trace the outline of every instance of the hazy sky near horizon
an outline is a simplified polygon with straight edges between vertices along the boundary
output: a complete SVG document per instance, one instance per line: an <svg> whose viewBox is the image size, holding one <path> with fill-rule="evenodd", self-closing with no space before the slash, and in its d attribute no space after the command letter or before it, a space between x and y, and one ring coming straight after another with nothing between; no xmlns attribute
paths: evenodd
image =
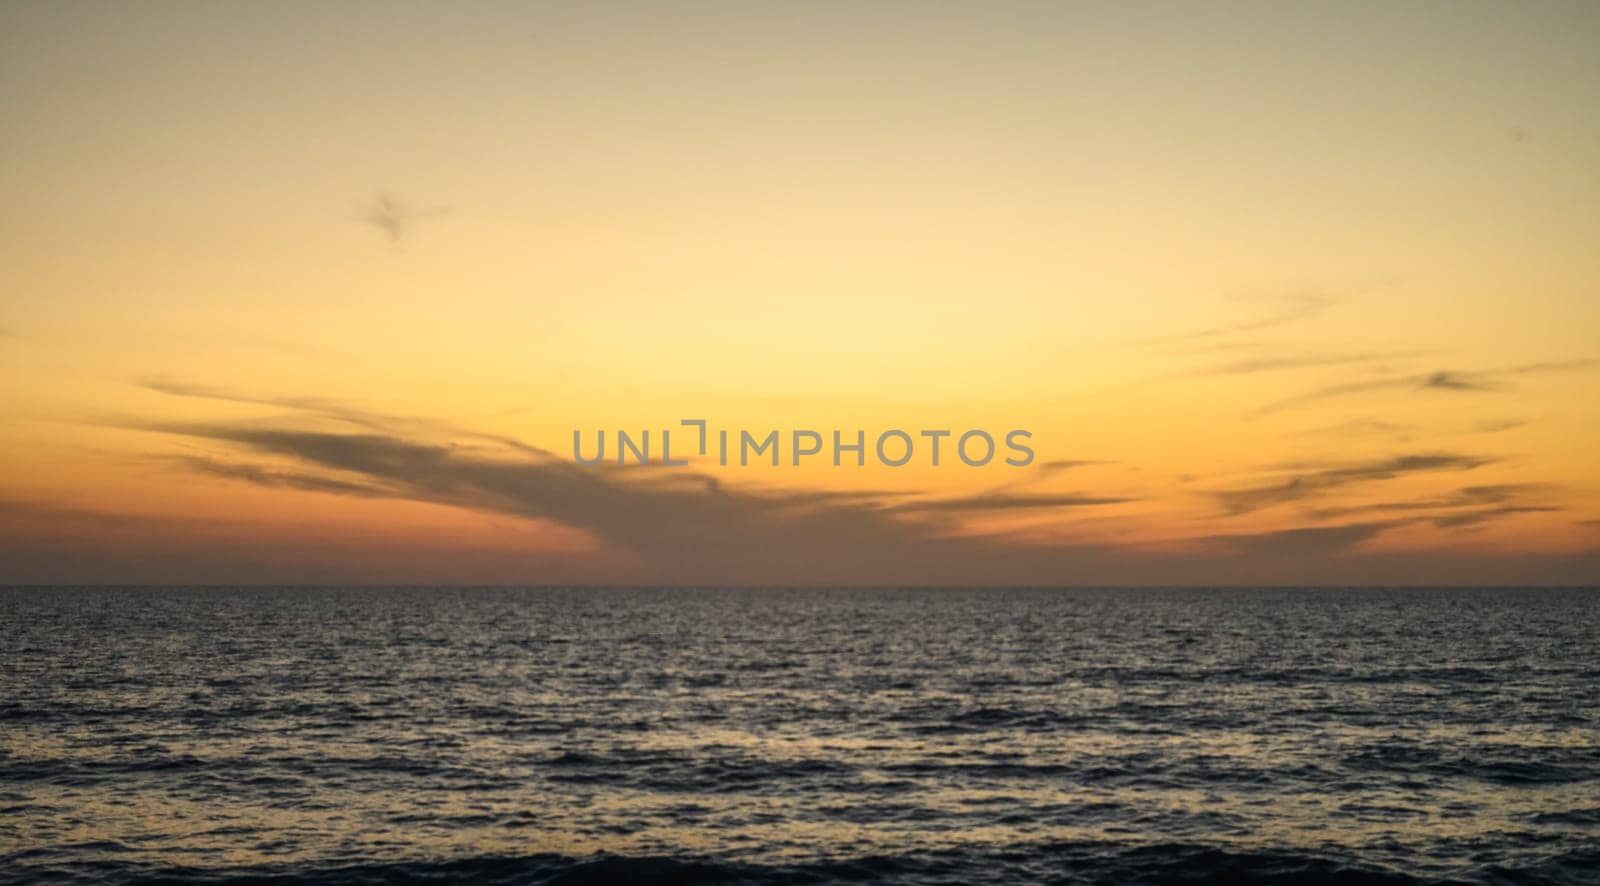
<svg viewBox="0 0 1600 886"><path fill-rule="evenodd" d="M0 18L0 582L1418 583L1600 582L1600 3L1566 3L183 3L8 3ZM703 461L675 472L577 468L570 463L572 430L659 429L696 416L726 429L1030 429L1038 460L1027 469L911 466L721 468Z"/></svg>

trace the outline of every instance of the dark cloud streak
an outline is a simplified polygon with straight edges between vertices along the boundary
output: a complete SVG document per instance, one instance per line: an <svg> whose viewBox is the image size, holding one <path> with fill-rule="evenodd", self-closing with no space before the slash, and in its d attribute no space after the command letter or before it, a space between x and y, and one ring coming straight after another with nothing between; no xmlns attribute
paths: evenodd
<svg viewBox="0 0 1600 886"><path fill-rule="evenodd" d="M192 384L156 377L138 380L139 385L148 390L173 396L243 404L268 406L315 415L367 430L387 434L419 433L424 434L442 434L510 448L535 456L554 458L554 454L506 435L489 434L461 428L449 423L386 414L356 407L326 398L298 396L266 396L247 394L226 389Z"/></svg>
<svg viewBox="0 0 1600 886"><path fill-rule="evenodd" d="M1404 521L1380 521L1325 527L1296 528L1252 534L1222 534L1201 537L1198 541L1211 545L1219 545L1240 554L1279 557L1306 557L1339 554L1392 528L1402 525Z"/></svg>
<svg viewBox="0 0 1600 886"><path fill-rule="evenodd" d="M1279 482L1244 488L1209 493L1231 515L1238 515L1286 503L1311 499L1349 485L1393 479L1408 474L1433 471L1461 471L1470 470L1497 461L1491 458L1449 453L1423 453L1397 456L1385 459L1325 467L1295 474Z"/></svg>
<svg viewBox="0 0 1600 886"><path fill-rule="evenodd" d="M1406 352L1379 352L1318 355L1263 357L1220 364L1201 368L1185 374L1189 377L1202 377L1250 374L1377 362L1382 360L1411 358L1422 356L1427 352L1410 351Z"/></svg>
<svg viewBox="0 0 1600 886"><path fill-rule="evenodd" d="M1510 379L1523 375L1581 371L1593 368L1598 364L1593 358L1567 361L1536 363L1491 370L1473 371L1445 370L1329 386L1301 395L1278 401L1256 410L1252 415L1260 416L1311 403L1357 394L1396 391L1437 391L1459 393L1484 393L1504 390Z"/></svg>
<svg viewBox="0 0 1600 886"><path fill-rule="evenodd" d="M1543 513L1560 512L1561 508L1554 506L1530 505L1507 505L1461 513L1431 517L1430 520L1436 527L1444 529L1474 526L1508 516L1529 513Z"/></svg>
<svg viewBox="0 0 1600 886"><path fill-rule="evenodd" d="M394 497L394 491L389 488L311 474L271 469L257 465L222 461L202 456L173 456L170 461L190 471L232 480L244 481L258 486L362 497Z"/></svg>
<svg viewBox="0 0 1600 886"><path fill-rule="evenodd" d="M921 511L970 511L1015 510L1065 508L1117 504L1133 501L1129 498L1088 496L1067 494L1063 495L1011 495L987 493L973 496L937 499L910 502L896 506L895 510L908 512Z"/></svg>

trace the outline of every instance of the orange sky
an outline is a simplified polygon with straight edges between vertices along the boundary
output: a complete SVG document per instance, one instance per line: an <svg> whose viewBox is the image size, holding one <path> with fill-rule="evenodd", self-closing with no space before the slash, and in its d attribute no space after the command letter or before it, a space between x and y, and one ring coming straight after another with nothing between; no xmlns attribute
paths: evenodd
<svg viewBox="0 0 1600 886"><path fill-rule="evenodd" d="M886 4L270 4L12 4L0 9L0 489L0 582L1281 583L1590 583L1600 578L1600 63L1600 8L1592 4L1005 4ZM575 468L571 432L674 427L686 417L734 430L1031 430L1033 465L836 467L824 456L800 467Z"/></svg>

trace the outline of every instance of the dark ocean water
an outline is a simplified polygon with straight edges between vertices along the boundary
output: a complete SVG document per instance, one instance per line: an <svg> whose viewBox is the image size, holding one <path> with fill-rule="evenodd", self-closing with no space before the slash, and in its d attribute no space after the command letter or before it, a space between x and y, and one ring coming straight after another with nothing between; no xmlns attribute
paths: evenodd
<svg viewBox="0 0 1600 886"><path fill-rule="evenodd" d="M1573 590L1017 590L981 591L0 589L0 882L284 880L527 882L1380 882L1600 883L1600 592Z"/></svg>

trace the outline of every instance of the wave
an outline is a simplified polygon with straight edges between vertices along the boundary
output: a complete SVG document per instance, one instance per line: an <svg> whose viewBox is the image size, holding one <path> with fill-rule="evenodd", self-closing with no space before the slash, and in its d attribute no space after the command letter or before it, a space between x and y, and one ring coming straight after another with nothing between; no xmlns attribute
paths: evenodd
<svg viewBox="0 0 1600 886"><path fill-rule="evenodd" d="M830 883L943 884L979 882L1032 882L1238 884L1430 884L1523 883L1556 885L1595 883L1600 864L1600 850L1567 854L1521 868L1491 867L1476 871L1419 875L1339 858L1276 850L1248 852L1185 844L1130 845L1095 843L1061 843L978 853L957 851L768 863L692 857L601 855L575 857L552 854L320 865L282 865L209 869L147 865L129 861L79 861L53 864L54 852L28 852L0 858L0 885L58 882L204 884L239 883L431 884L460 882L546 886L578 886L588 884L722 884Z"/></svg>

